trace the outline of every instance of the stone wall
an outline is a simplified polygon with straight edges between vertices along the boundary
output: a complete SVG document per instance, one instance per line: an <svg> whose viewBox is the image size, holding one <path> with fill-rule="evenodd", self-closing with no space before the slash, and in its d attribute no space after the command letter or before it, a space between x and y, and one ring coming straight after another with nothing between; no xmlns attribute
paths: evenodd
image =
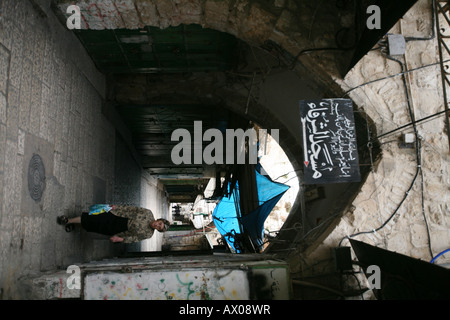
<svg viewBox="0 0 450 320"><path fill-rule="evenodd" d="M106 83L104 75L100 74L74 34L61 25L51 9L48 0L24 1L5 0L0 2L0 299L28 299L29 289L20 283L23 278L37 273L61 268L65 269L67 265L124 254L124 245L110 243L107 238L99 238L78 228L68 234L56 221L56 217L63 214L75 217L95 202L114 201L115 170L116 128L104 112L104 100L106 96ZM39 202L32 199L28 186L29 181L35 181L28 174L30 160L35 153L41 156L45 171L43 194ZM156 213L163 217L168 215L168 204L161 203ZM142 202L142 206L158 206L154 203ZM141 192L141 185L139 180L135 192Z"/></svg>
<svg viewBox="0 0 450 320"><path fill-rule="evenodd" d="M108 243L95 242L91 239L83 239L79 229L68 235L61 226L56 224L56 217L62 214L75 215L88 208L95 196L111 199L114 174L114 129L101 113L102 101L105 94L105 81L71 33L63 29L51 11L37 11L30 1L1 1L0 6L1 12L0 29L0 231L0 299L13 299L24 298L17 285L19 278L32 272L51 270L80 260L101 257L108 251L116 253L119 247L111 248ZM45 185L40 201L35 201L30 197L28 169L33 153L41 156L45 170Z"/></svg>
<svg viewBox="0 0 450 320"><path fill-rule="evenodd" d="M366 182L348 210L336 225L329 228L327 236L317 241L300 255L306 260L297 264L298 270L305 269L319 261L330 257L330 248L336 247L342 240L342 245L349 245L348 241L343 238L364 230L370 233L353 238L373 245L429 262L432 257L450 247L450 155L444 116L438 116L429 121L417 123L417 131L420 142L419 163L415 145L411 148L401 148L401 139L403 133L414 133L413 125L399 131L380 137L382 156L381 161L375 165ZM401 75L352 89L368 82L402 72L400 64L390 59L379 50L370 51L343 79L333 76L336 81L361 110L367 113L375 123L378 136L411 122L405 90L407 86L410 93L410 103L414 117L417 120L444 110L440 72L440 65L430 65L439 61L437 39L408 41L405 55L394 57L404 63L408 70L428 65L430 66L405 74L406 86ZM421 0L389 31L395 34L402 34L406 37L429 38L432 34L432 21L430 1ZM449 255L440 257L439 264L449 263L450 259ZM319 273L330 266L324 264L314 270ZM316 60L326 69L328 60ZM370 232L387 222L384 227L376 232Z"/></svg>

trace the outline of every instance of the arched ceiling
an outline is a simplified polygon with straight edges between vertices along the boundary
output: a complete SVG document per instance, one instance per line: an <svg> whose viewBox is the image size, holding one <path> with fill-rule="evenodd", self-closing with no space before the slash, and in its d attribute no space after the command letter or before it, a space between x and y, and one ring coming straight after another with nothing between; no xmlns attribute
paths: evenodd
<svg viewBox="0 0 450 320"><path fill-rule="evenodd" d="M107 6L108 1L103 3L62 0L54 1L56 12L65 24L68 15L65 10L69 4L80 5L83 15L83 29L75 32L98 67L109 79L108 103L116 108L132 132L135 147L140 151L146 169L162 175L185 175L184 182L171 185L168 178L166 186L175 194L193 195L199 184L200 174L206 175L203 167L173 168L167 161L171 147L166 137L175 122L177 126L192 122L192 114L213 126L230 125L230 118L247 121L252 119L270 127L282 130L282 146L292 161L297 162L301 154L296 128L292 126L293 112L279 113L281 106L262 107L252 97L253 75L258 72L259 80L265 81L266 60L255 59L255 52L251 50L242 55L242 44L250 44L250 48L261 48L285 69L294 70L319 97L333 96L341 92L331 78L344 75L378 40L416 1L411 0L399 2L384 0L351 1L345 0L314 2L309 0L291 1L205 1L195 0L183 2L151 0L141 1L122 1L120 6ZM373 4L380 6L383 13L382 28L374 30L366 30L367 7ZM317 53L327 53L320 66L306 55ZM250 61L254 63L246 69L241 66ZM272 62L267 69L272 70L277 66ZM292 219L299 219L298 212Z"/></svg>
<svg viewBox="0 0 450 320"><path fill-rule="evenodd" d="M238 40L233 36L226 33L204 28L198 25L181 25L174 27L169 27L163 30L156 27L146 27L139 29L121 29L90 31L75 31L78 37L99 70L109 78L111 82L109 103L116 109L131 132L134 147L140 156L141 164L146 171L160 180L164 185L171 202L193 202L198 194L202 192L211 177L216 177L215 167L198 164L186 164L174 165L171 159L171 151L178 141L171 141L171 135L174 129L186 129L193 134L194 121L202 121L203 130L214 127L223 131L235 122L230 111L213 101L205 101L193 96L189 89L184 95L175 91L174 86L179 86L188 81L190 75L198 73L222 72L234 70L238 62Z"/></svg>
<svg viewBox="0 0 450 320"><path fill-rule="evenodd" d="M282 130L283 144L287 145L288 130L272 116L267 115L268 111L262 112L265 107L255 105L254 99L248 93L249 71L260 70L254 52L248 51L250 47L230 34L203 28L197 25L182 25L161 30L155 27L132 30L102 30L93 32L77 31L76 33L97 66L108 78L109 86L107 103L116 109L131 132L134 147L140 156L142 167L164 184L172 202L192 202L208 183L209 178L216 177L216 171L226 171L230 167L195 164L174 165L171 159L171 151L178 141L171 141L171 133L178 128L184 128L193 133L193 121L202 121L203 130L217 128L223 132L228 128L246 127L251 119L261 125ZM290 143L288 147L290 155L300 154L299 145ZM271 64L279 65L280 61L272 58ZM209 142L203 142L204 148ZM291 142L296 140L291 137Z"/></svg>

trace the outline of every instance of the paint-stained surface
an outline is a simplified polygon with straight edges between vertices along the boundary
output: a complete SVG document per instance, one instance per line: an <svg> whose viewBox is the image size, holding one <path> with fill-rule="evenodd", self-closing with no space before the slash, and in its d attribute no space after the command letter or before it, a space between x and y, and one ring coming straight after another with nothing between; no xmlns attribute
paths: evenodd
<svg viewBox="0 0 450 320"><path fill-rule="evenodd" d="M290 300L290 286L289 271L287 266L268 266L261 265L251 267L251 274L250 281L252 289L251 292L251 299L262 300Z"/></svg>
<svg viewBox="0 0 450 320"><path fill-rule="evenodd" d="M248 300L250 294L247 273L241 270L187 270L189 271L151 272L129 273L96 273L87 275L85 279L84 296L85 300L204 300Z"/></svg>
<svg viewBox="0 0 450 320"><path fill-rule="evenodd" d="M33 299L74 299L97 300L289 300L291 296L291 290L288 266L283 261L262 259L260 255L241 255L225 254L211 256L205 255L185 257L150 257L110 259L102 261L95 261L56 272L36 277L30 277L29 287L33 289ZM79 284L80 289L74 287L75 284Z"/></svg>

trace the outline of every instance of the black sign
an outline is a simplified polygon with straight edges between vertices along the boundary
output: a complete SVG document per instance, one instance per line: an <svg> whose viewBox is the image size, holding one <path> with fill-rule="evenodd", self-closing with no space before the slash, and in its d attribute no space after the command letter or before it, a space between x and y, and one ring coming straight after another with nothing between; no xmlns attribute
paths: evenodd
<svg viewBox="0 0 450 320"><path fill-rule="evenodd" d="M321 100L300 100L300 112L302 131L304 158L304 180L305 184L339 183L346 182L355 182L360 181L359 163L357 149L355 125L353 113L352 101L348 99L325 99Z"/></svg>

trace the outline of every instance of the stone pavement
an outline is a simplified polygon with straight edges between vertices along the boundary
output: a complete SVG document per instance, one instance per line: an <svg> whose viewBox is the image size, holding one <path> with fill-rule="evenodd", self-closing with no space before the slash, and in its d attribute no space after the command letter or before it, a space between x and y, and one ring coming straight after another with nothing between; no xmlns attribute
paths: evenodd
<svg viewBox="0 0 450 320"><path fill-rule="evenodd" d="M102 113L105 90L105 77L98 72L73 33L65 28L52 13L48 1L2 0L0 4L1 15L0 26L0 299L27 299L27 292L20 288L20 279L38 273L58 269L63 269L72 264L119 256L127 250L123 244L111 244L107 237L95 236L79 229L67 234L62 227L56 224L56 217L61 214L75 215L89 207L92 203L105 201L123 203L126 198L130 204L142 203L139 169L136 163L125 156L128 149L118 141L115 128ZM43 166L38 165L32 155L38 155ZM137 176L137 183L129 179ZM125 169L132 168L131 176Z"/></svg>

